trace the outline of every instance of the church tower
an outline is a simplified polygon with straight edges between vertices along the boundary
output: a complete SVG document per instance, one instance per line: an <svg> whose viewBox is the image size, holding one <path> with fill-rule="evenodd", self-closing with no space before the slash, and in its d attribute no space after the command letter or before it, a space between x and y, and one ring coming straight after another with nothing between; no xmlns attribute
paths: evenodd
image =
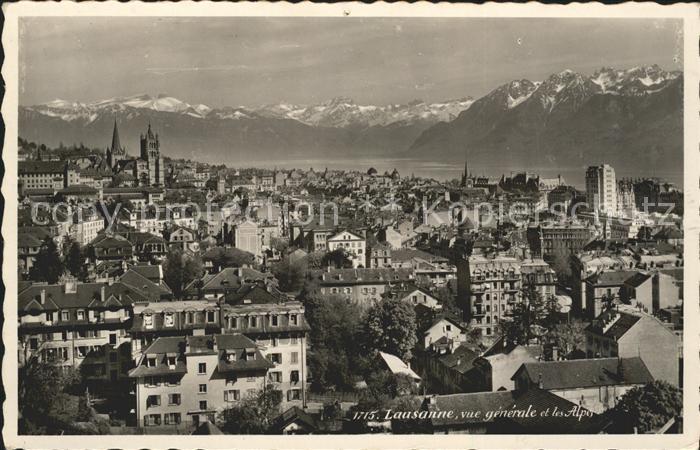
<svg viewBox="0 0 700 450"><path fill-rule="evenodd" d="M110 168L114 168L119 160L125 159L126 155L126 150L121 146L119 136L117 122L115 118L114 122L113 133L111 147L107 149L106 155L108 164Z"/></svg>
<svg viewBox="0 0 700 450"><path fill-rule="evenodd" d="M474 187L473 186L473 181L471 175L468 171L468 157L466 149L465 152L465 158L464 169L461 180L461 187L468 188Z"/></svg>
<svg viewBox="0 0 700 450"><path fill-rule="evenodd" d="M164 166L162 158L160 154L160 145L158 135L153 133L150 123L149 124L146 134L140 136L141 151L140 158L147 163L147 167L149 178L149 186L164 185Z"/></svg>

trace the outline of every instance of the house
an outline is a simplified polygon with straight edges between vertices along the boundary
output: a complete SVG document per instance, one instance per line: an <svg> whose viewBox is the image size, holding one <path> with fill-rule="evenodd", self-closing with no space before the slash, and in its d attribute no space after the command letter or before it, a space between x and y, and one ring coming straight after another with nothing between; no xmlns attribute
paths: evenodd
<svg viewBox="0 0 700 450"><path fill-rule="evenodd" d="M143 293L124 283L117 282L110 285L95 283L80 283L72 279L66 279L57 284L33 284L20 291L17 299L19 326L18 356L20 368L33 358L62 367L78 367L89 382L101 382L116 381L125 377L127 370L131 367L130 340L127 330L131 307L134 302L146 300Z"/></svg>
<svg viewBox="0 0 700 450"><path fill-rule="evenodd" d="M666 381L678 387L680 377L679 360L682 356L682 346L679 339L672 330L656 318L648 314L640 312L631 313L615 309L611 309L601 314L585 329L586 339L586 353L589 358L612 357L628 358L633 357L640 357L654 378Z"/></svg>
<svg viewBox="0 0 700 450"><path fill-rule="evenodd" d="M317 432L318 426L315 419L297 406L292 406L274 419L269 431L274 434L290 435L313 434Z"/></svg>
<svg viewBox="0 0 700 450"><path fill-rule="evenodd" d="M540 360L540 354L541 350L539 345L526 346L520 345L505 345L504 339L501 338L490 348L474 361L474 365L479 368L484 379L483 385L487 387L492 391L514 390L515 386L512 377L522 364L529 362L535 362Z"/></svg>
<svg viewBox="0 0 700 450"><path fill-rule="evenodd" d="M99 234L92 243L94 249L95 259L97 263L104 261L126 261L133 260L134 256L134 246L130 241L122 236L115 234L106 233L102 234Z"/></svg>
<svg viewBox="0 0 700 450"><path fill-rule="evenodd" d="M381 300L383 294L389 290L391 286L409 282L415 279L411 269L380 269L359 268L355 269L334 269L313 271L310 275L311 279L317 281L321 294L338 294L361 306L366 307Z"/></svg>
<svg viewBox="0 0 700 450"><path fill-rule="evenodd" d="M613 270L611 271L604 271L593 275L586 279L584 311L586 316L590 318L596 317L601 314L606 304L609 304L621 301L621 293L627 280L637 275L637 271L631 270Z"/></svg>
<svg viewBox="0 0 700 450"><path fill-rule="evenodd" d="M411 369L410 365L401 360L400 358L392 354L380 351L378 355L378 360L382 368L388 371L395 376L404 376L412 380L416 387L420 384L421 378ZM411 392L407 392L403 394L408 394Z"/></svg>
<svg viewBox="0 0 700 450"><path fill-rule="evenodd" d="M300 405L304 403L307 375L306 370L307 335L310 328L304 316L305 311L301 302L288 300L284 295L270 286L263 287L259 284L243 285L238 291L228 293L220 304L221 330L225 333L243 333L260 345L264 355L274 364L270 370L268 383L272 383L283 393L283 402Z"/></svg>
<svg viewBox="0 0 700 450"><path fill-rule="evenodd" d="M269 281L275 277L269 273L263 273L248 267L228 267L215 274L205 274L201 279L193 281L185 287L185 294L188 298L195 299L199 298L210 299L217 299L229 292L235 291L245 284Z"/></svg>
<svg viewBox="0 0 700 450"><path fill-rule="evenodd" d="M548 391L571 402L596 413L601 413L615 406L619 398L630 389L652 382L654 378L640 357L627 358L613 357L605 358L559 361L550 361L530 362L522 364L513 376L516 391L522 391L530 389L540 389Z"/></svg>
<svg viewBox="0 0 700 450"><path fill-rule="evenodd" d="M457 345L462 342L465 342L467 338L466 332L466 328L455 319L448 317L440 317L434 321L430 327L423 333L423 350L431 349L440 354L445 353L440 349L445 349L453 343Z"/></svg>
<svg viewBox="0 0 700 450"><path fill-rule="evenodd" d="M179 248L183 250L196 251L199 249L199 245L197 241L197 232L189 227L179 225L175 225L170 232L168 240L170 246Z"/></svg>
<svg viewBox="0 0 700 450"><path fill-rule="evenodd" d="M245 222L240 223L235 226L235 247L241 250L245 251L254 255L259 259L262 255L262 235L257 224L249 220L243 221Z"/></svg>
<svg viewBox="0 0 700 450"><path fill-rule="evenodd" d="M402 301L410 304L415 307L416 305L420 304L432 309L441 309L440 301L429 291L423 288L420 288L412 284L407 285L400 285L390 291L387 295L393 298L398 298Z"/></svg>
<svg viewBox="0 0 700 450"><path fill-rule="evenodd" d="M129 374L136 384L136 412L138 425L142 427L159 426L179 427L186 426L198 427L202 422L214 422L216 413L250 396L255 396L265 385L268 371L274 365L263 356L258 346L250 339L240 334L218 334L214 335L197 335L182 337L160 337L146 348Z"/></svg>
<svg viewBox="0 0 700 450"><path fill-rule="evenodd" d="M327 251L330 252L340 249L342 249L352 262L353 268L364 267L366 263L366 244L365 239L355 234L348 231L342 231L326 239Z"/></svg>

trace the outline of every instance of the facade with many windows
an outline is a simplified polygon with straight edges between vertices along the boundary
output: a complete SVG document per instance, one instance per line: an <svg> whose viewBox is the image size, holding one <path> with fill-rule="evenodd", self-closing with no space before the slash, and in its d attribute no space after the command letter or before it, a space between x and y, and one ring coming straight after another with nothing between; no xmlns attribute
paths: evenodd
<svg viewBox="0 0 700 450"><path fill-rule="evenodd" d="M234 405L246 397L256 395L267 383L267 372L273 364L262 355L258 346L251 339L239 334L226 334L206 335L197 333L197 335L182 337L159 337L140 356L136 367L128 374L136 382L136 409L138 425L143 427L162 426L196 426L206 421L213 422L217 412Z"/></svg>
<svg viewBox="0 0 700 450"><path fill-rule="evenodd" d="M79 368L88 381L115 381L124 377L131 367L130 338L127 333L130 319L131 303L142 298L143 294L131 286L118 282L108 285L93 283L80 283L70 280L57 285L34 284L18 294L19 336L19 366L23 366L35 357L42 362L53 363L66 368Z"/></svg>

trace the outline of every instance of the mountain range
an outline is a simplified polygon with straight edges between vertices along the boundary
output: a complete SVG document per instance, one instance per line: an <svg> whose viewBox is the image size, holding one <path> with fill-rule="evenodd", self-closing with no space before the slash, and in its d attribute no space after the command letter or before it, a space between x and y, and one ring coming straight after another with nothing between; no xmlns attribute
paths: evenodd
<svg viewBox="0 0 700 450"><path fill-rule="evenodd" d="M404 158L461 164L467 157L471 167L501 165L505 168L576 167L605 162L647 175L660 172L682 172L683 78L681 72L669 72L654 65L624 70L603 68L588 76L568 70L553 74L542 81L516 80L505 84L476 100L468 97L437 103L428 103L418 100L399 105L360 105L347 98L340 97L315 105L275 104L252 108L243 106L215 108L200 104L191 104L167 95L140 95L85 103L57 100L43 104L19 107L19 133L25 139L53 146L82 142L88 146L104 148L109 144L114 119L118 122L122 139L131 155L138 153L138 137L149 124L161 135L162 149L167 156L197 158L203 161L245 165L245 161L260 161L273 159Z"/></svg>

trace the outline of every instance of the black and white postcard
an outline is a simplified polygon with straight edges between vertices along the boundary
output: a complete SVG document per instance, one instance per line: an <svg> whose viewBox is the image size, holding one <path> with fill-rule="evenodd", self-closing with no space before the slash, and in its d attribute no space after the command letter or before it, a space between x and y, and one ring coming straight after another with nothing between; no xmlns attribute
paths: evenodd
<svg viewBox="0 0 700 450"><path fill-rule="evenodd" d="M20 3L4 6L4 161L3 280L6 288L3 331L4 439L9 448L696 448L698 444L698 260L699 254L698 5L550 5L364 4Z"/></svg>

